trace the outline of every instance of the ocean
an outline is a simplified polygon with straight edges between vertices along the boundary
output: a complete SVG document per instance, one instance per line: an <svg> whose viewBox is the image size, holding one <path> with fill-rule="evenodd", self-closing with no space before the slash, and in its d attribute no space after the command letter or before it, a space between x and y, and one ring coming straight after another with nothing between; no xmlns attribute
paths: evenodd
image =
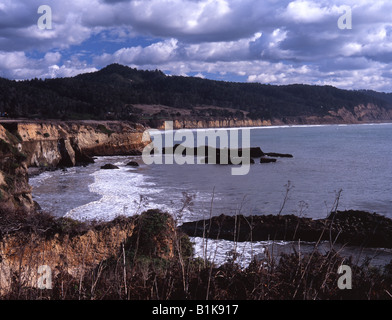
<svg viewBox="0 0 392 320"><path fill-rule="evenodd" d="M141 156L98 157L95 164L84 167L78 167L43 173L30 179L33 190L33 197L43 209L57 216L65 216L81 220L110 220L120 215L134 215L151 208L157 208L170 212L181 222L198 220L223 213L229 215L241 214L248 215L283 214L294 214L311 218L325 218L338 201L338 210L352 209L373 212L392 218L392 124L363 124L359 125L332 125L263 127L250 129L250 146L259 147L265 152L290 153L294 158L278 158L276 163L261 164L256 160L246 175L232 175L231 166L224 165L178 164L144 164ZM254 255L254 247L260 246L259 255L270 244L266 242L241 248L245 263ZM100 166L107 163L118 165L119 170L101 170ZM385 250L374 255L392 258L390 250ZM125 165L130 161L137 161L141 166L134 168ZM219 244L226 248L232 245L220 240ZM222 261L226 251L218 250ZM197 247L200 253L200 239L195 239ZM287 247L293 244L280 243Z"/></svg>

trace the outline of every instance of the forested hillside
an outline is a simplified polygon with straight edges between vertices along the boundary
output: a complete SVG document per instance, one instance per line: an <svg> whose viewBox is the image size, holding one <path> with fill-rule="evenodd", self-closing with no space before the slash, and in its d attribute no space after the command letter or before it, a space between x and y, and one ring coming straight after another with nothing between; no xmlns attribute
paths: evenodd
<svg viewBox="0 0 392 320"><path fill-rule="evenodd" d="M0 78L0 112L7 112L8 116L45 119L111 119L136 121L169 117L179 117L186 114L196 117L223 117L259 119L266 120L274 118L285 122L285 118L301 116L324 116L343 108L351 111L360 104L366 105L370 103L387 110L392 109L392 94L382 93L367 90L355 91L343 90L330 86L315 86L299 84L280 86L251 83L239 83L208 80L199 78L176 76L167 76L159 70L151 71L138 70L117 64L112 64L94 73L82 74L72 78L36 79L25 81L13 81ZM160 105L173 108L173 112L161 111L153 114L143 109L142 105Z"/></svg>

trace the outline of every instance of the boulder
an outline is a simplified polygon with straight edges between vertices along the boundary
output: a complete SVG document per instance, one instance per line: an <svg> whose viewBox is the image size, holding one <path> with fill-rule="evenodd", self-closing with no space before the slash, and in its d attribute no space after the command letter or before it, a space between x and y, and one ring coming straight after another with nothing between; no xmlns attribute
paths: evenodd
<svg viewBox="0 0 392 320"><path fill-rule="evenodd" d="M138 163L134 161L129 161L131 162L127 163L127 166L137 167L140 165Z"/></svg>
<svg viewBox="0 0 392 320"><path fill-rule="evenodd" d="M59 163L58 162L58 167L71 167L75 166L76 162L75 158L75 154L74 150L71 145L69 140L62 138L58 140L58 148L59 152L61 155L61 159Z"/></svg>
<svg viewBox="0 0 392 320"><path fill-rule="evenodd" d="M243 156L244 153L247 152L251 158L258 158L264 156L264 152L262 151L260 147L251 147L246 149L244 148L233 149L221 148L216 148L208 146L201 146L192 148L186 147L182 150L182 155L190 154L197 155L201 155L203 152L207 157L207 155L211 156L215 154L218 157L222 153L227 153L231 157ZM182 145L176 144L172 147L166 147L162 149L162 154L167 154L175 152L178 147Z"/></svg>
<svg viewBox="0 0 392 320"><path fill-rule="evenodd" d="M71 138L70 141L72 147L75 153L75 157L76 165L84 165L94 163L94 158L87 155L83 152L79 146L78 142L73 138Z"/></svg>
<svg viewBox="0 0 392 320"><path fill-rule="evenodd" d="M118 169L120 168L112 164L106 164L103 166L101 166L101 169Z"/></svg>
<svg viewBox="0 0 392 320"><path fill-rule="evenodd" d="M274 153L265 153L266 156L273 157L278 157L289 158L293 158L293 155L292 154L288 154Z"/></svg>

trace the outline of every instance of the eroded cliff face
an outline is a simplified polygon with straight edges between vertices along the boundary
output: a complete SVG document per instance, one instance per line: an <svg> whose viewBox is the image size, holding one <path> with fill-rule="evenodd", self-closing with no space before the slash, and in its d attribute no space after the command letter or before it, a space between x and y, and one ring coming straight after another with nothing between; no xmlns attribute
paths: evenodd
<svg viewBox="0 0 392 320"><path fill-rule="evenodd" d="M98 224L88 225L65 218L56 221L55 227L44 223L35 222L33 229L27 229L22 226L15 231L4 234L0 228L0 297L18 286L36 288L42 275L41 266L50 271L53 283L59 274L68 275L75 279L81 279L85 273L92 272L95 268L104 267L113 262L121 269L126 261L135 263L137 259L144 261L157 258L168 261L174 258L176 244L180 238L184 240L184 235L179 232L171 215L157 210L148 210L140 215L131 217L118 217L112 221ZM52 285L60 286L58 282Z"/></svg>
<svg viewBox="0 0 392 320"><path fill-rule="evenodd" d="M37 287L37 282L40 275L39 270L39 266L48 266L52 273L53 279L60 271L69 274L74 277L80 277L85 272L92 269L101 262L120 252L121 247L125 240L132 236L135 225L134 219L129 218L111 222L101 226L99 229L91 229L84 234L75 236L56 234L50 238L34 233L18 233L5 236L0 243L0 296L6 293L11 289L12 281L16 281L24 286L33 287Z"/></svg>
<svg viewBox="0 0 392 320"><path fill-rule="evenodd" d="M26 163L26 155L21 152L22 147L19 139L13 135L0 125L0 206L5 209L10 210L21 209L31 210L34 206L31 194L31 188L28 182L28 171Z"/></svg>
<svg viewBox="0 0 392 320"><path fill-rule="evenodd" d="M110 155L119 155L136 154L141 152L146 143L142 143L142 138L145 128L139 125L135 125L125 122L103 122L86 121L82 122L48 122L18 123L16 130L22 140L21 145L21 149L27 156L27 166L72 166L79 162L83 162L83 155L91 156Z"/></svg>
<svg viewBox="0 0 392 320"><path fill-rule="evenodd" d="M359 105L354 108L353 112L348 111L346 108L342 108L335 112L330 112L331 115L339 118L345 123L353 123L370 122L374 122L388 120L392 120L392 110L387 110L379 107L379 106L372 104L365 105Z"/></svg>
<svg viewBox="0 0 392 320"><path fill-rule="evenodd" d="M147 136L147 141L143 142L144 127L131 123L114 121L110 122L84 121L73 122L47 121L34 122L30 121L2 121L0 125L0 206L11 210L22 209L29 212L35 208L31 195L31 189L28 183L28 167L69 167L93 162L91 156L110 155L130 155L139 154L150 141Z"/></svg>
<svg viewBox="0 0 392 320"><path fill-rule="evenodd" d="M392 121L392 110L385 109L373 104L368 104L366 105L358 105L351 111L344 107L340 108L336 111L329 110L327 115L321 116L307 116L289 117L282 119L272 119L272 125L299 125L322 124L350 124L373 123L389 122Z"/></svg>
<svg viewBox="0 0 392 320"><path fill-rule="evenodd" d="M190 129L213 128L254 127L277 125L298 125L321 124L354 124L378 122L386 122L392 120L392 110L385 109L373 104L368 104L366 105L358 105L351 111L344 107L341 108L336 111L329 111L325 116L317 116L313 115L279 118L274 118L266 120L257 119L253 120L248 118L246 119L235 119L231 118L212 120L194 120L185 118L181 120L168 120L173 122L173 129ZM163 121L157 128L162 130L165 129L165 124Z"/></svg>

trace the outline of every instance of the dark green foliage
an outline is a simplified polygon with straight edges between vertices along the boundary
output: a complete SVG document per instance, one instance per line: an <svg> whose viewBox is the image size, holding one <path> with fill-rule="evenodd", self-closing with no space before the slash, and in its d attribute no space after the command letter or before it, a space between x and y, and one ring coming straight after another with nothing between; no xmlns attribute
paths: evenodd
<svg viewBox="0 0 392 320"><path fill-rule="evenodd" d="M193 115L205 117L234 117L241 118L245 115L240 111L236 112L211 108L203 111L192 109L198 106L210 106L237 109L249 112L249 117L255 119L269 119L273 118L288 119L292 117L312 115L319 116L327 115L329 111L335 111L343 107L351 111L359 104L373 103L381 107L392 108L392 94L380 93L372 91L354 91L342 90L329 86L314 86L298 84L279 86L266 85L255 83L237 83L178 76L167 77L160 70L148 71L138 70L116 64L112 64L95 73L89 73L70 78L22 81L18 82L0 78L0 111L7 111L11 117L50 118L67 120L78 119L117 119L135 121L150 120L133 104L158 104L178 108L193 110ZM165 117L177 117L179 114L169 113ZM158 115L155 121L164 115Z"/></svg>
<svg viewBox="0 0 392 320"><path fill-rule="evenodd" d="M127 250L131 251L132 255L141 255L149 257L155 257L169 252L169 248L167 242L172 236L169 229L171 224L168 220L173 218L167 213L163 213L159 210L155 210L151 209L141 214L136 221L135 232L126 245Z"/></svg>

